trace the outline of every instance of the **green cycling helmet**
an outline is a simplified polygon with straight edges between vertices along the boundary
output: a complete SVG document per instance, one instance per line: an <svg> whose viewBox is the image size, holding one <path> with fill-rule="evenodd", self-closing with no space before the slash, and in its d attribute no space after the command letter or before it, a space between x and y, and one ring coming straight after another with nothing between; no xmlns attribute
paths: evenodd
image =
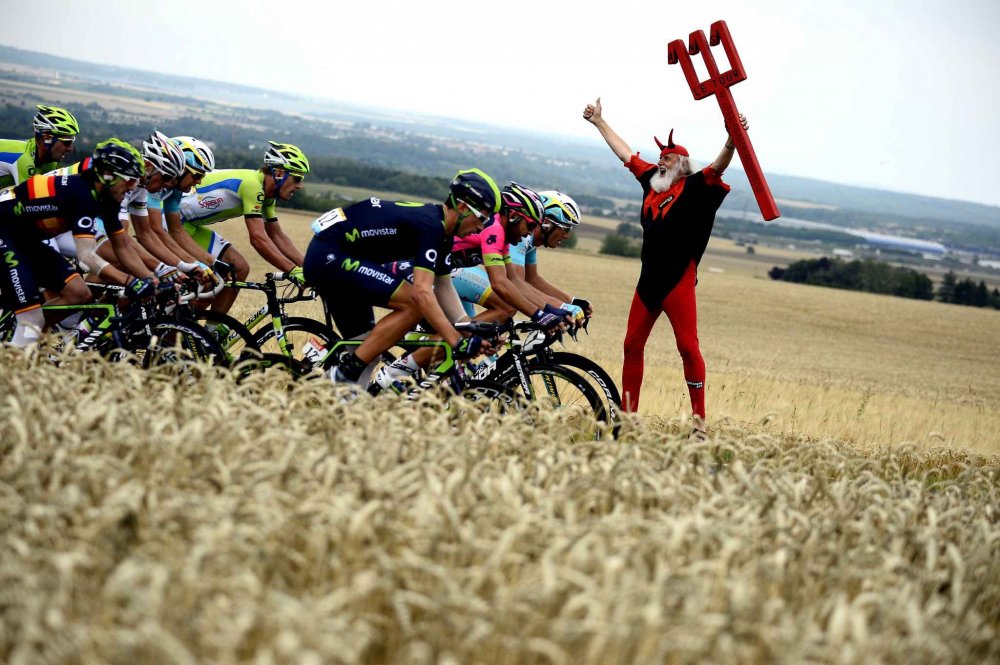
<svg viewBox="0 0 1000 665"><path fill-rule="evenodd" d="M264 156L264 165L271 168L280 168L296 175L304 175L310 172L309 161L304 153L296 146L291 144L268 141L270 146Z"/></svg>
<svg viewBox="0 0 1000 665"><path fill-rule="evenodd" d="M42 105L37 105L38 110L33 120L33 126L35 134L42 134L47 133L60 136L76 136L80 131L78 121L68 110L57 107Z"/></svg>

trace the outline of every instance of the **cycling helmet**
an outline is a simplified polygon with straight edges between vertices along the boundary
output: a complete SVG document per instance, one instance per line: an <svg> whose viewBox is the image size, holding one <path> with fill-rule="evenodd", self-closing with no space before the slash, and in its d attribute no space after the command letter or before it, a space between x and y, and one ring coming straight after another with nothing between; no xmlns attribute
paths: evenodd
<svg viewBox="0 0 1000 665"><path fill-rule="evenodd" d="M38 110L33 120L33 126L36 134L48 133L61 136L76 136L80 130L76 118L67 110L53 106L37 105Z"/></svg>
<svg viewBox="0 0 1000 665"><path fill-rule="evenodd" d="M544 205L544 215L546 220L562 228L569 230L578 225L583 217L579 207L573 199L567 195L555 190L539 191L539 196Z"/></svg>
<svg viewBox="0 0 1000 665"><path fill-rule="evenodd" d="M503 207L507 212L519 212L534 222L541 223L544 216L544 206L537 193L514 182L510 182L501 192Z"/></svg>
<svg viewBox="0 0 1000 665"><path fill-rule="evenodd" d="M214 155L211 149L203 142L190 136L180 136L170 139L180 147L184 154L187 169L196 174L204 174L212 171L215 167Z"/></svg>
<svg viewBox="0 0 1000 665"><path fill-rule="evenodd" d="M155 130L142 144L142 155L158 171L168 177L178 177L183 174L186 163L186 158L182 149L175 143L162 133Z"/></svg>
<svg viewBox="0 0 1000 665"><path fill-rule="evenodd" d="M291 144L268 141L270 145L264 156L264 162L265 166L284 169L289 172L296 175L304 175L310 172L309 161L304 153L296 146Z"/></svg>
<svg viewBox="0 0 1000 665"><path fill-rule="evenodd" d="M499 211L500 207L500 192L498 186L490 176L478 169L460 170L452 179L449 186L452 201L462 201L479 213L490 215Z"/></svg>
<svg viewBox="0 0 1000 665"><path fill-rule="evenodd" d="M137 179L143 176L145 171L143 157L136 148L118 138L112 138L97 145L92 157L92 167L106 182L112 179L106 172L118 177L129 179Z"/></svg>

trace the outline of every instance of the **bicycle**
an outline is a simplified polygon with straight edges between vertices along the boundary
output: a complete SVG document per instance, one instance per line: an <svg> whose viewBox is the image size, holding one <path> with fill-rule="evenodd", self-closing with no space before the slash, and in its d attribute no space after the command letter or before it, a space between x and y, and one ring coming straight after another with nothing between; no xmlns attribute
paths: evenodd
<svg viewBox="0 0 1000 665"><path fill-rule="evenodd" d="M162 286L149 300L127 301L125 287L101 284L87 284L99 300L81 304L43 305L44 312L62 312L66 316L79 312L90 328L69 333L56 345L55 351L61 351L71 340L75 351L95 351L114 361L131 360L146 368L187 359L206 361L217 365L223 362L224 352L208 331L193 321L180 317L164 317L162 311L173 303L194 298L196 294L179 294L173 285ZM0 339L7 340L13 335L16 319L9 311L0 314ZM58 355L51 358L58 363Z"/></svg>

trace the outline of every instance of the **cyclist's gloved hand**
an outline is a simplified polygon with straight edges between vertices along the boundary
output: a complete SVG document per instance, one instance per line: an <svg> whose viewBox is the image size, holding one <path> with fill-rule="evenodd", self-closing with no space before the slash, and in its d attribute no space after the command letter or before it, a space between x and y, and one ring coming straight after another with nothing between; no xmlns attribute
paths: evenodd
<svg viewBox="0 0 1000 665"><path fill-rule="evenodd" d="M297 285L301 287L305 287L306 283L303 272L302 266L295 266L287 273L287 277Z"/></svg>
<svg viewBox="0 0 1000 665"><path fill-rule="evenodd" d="M155 292L156 286L155 282L151 279L134 278L126 284L126 293L130 299L139 300L149 297Z"/></svg>
<svg viewBox="0 0 1000 665"><path fill-rule="evenodd" d="M531 320L547 332L559 327L564 317L539 309L532 315Z"/></svg>
<svg viewBox="0 0 1000 665"><path fill-rule="evenodd" d="M552 305L547 303L544 307L544 311L555 315L565 320L569 321L573 319L571 312L568 310L560 307L556 307Z"/></svg>
<svg viewBox="0 0 1000 665"><path fill-rule="evenodd" d="M469 337L464 337L457 342L453 348L453 357L457 359L464 359L476 357L481 353L484 341L480 336L471 336Z"/></svg>
<svg viewBox="0 0 1000 665"><path fill-rule="evenodd" d="M561 309L568 311L573 320L574 324L578 327L582 325L586 317L584 310L577 305L566 303L561 304Z"/></svg>
<svg viewBox="0 0 1000 665"><path fill-rule="evenodd" d="M233 265L218 259L213 264L211 268L214 272L226 279L235 279L235 269Z"/></svg>
<svg viewBox="0 0 1000 665"><path fill-rule="evenodd" d="M593 309L590 301L582 298L576 298L574 297L571 304L580 307L585 313L588 316L592 315Z"/></svg>

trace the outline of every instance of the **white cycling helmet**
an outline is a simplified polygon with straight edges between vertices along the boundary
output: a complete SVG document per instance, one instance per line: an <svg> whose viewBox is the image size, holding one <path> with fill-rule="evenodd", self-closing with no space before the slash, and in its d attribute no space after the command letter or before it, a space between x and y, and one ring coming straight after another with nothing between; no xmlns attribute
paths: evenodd
<svg viewBox="0 0 1000 665"><path fill-rule="evenodd" d="M207 144L199 140L189 136L180 136L171 138L182 150L184 154L187 168L196 173L207 173L212 171L215 167L214 154Z"/></svg>
<svg viewBox="0 0 1000 665"><path fill-rule="evenodd" d="M569 230L578 225L582 218L582 213L578 205L570 196L555 190L547 190L538 193L545 207L545 220L549 221L562 228Z"/></svg>
<svg viewBox="0 0 1000 665"><path fill-rule="evenodd" d="M142 155L156 170L168 177L178 177L182 175L185 169L186 159L184 152L175 142L159 131L154 131L142 144Z"/></svg>

